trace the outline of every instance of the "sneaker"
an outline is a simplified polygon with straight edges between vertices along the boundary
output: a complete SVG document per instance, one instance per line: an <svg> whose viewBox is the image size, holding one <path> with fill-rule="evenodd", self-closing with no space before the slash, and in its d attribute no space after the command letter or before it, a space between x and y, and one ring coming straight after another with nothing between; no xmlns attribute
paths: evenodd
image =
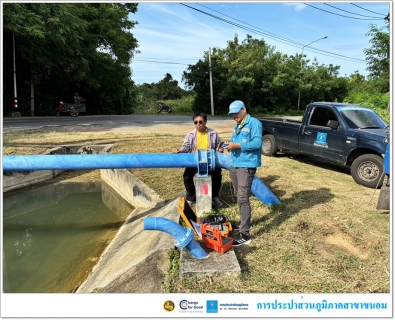
<svg viewBox="0 0 395 320"><path fill-rule="evenodd" d="M243 234L244 233L239 233L239 235L237 239L234 239L233 243L233 247L237 247L243 245L250 244L252 241L249 235Z"/></svg>
<svg viewBox="0 0 395 320"><path fill-rule="evenodd" d="M221 207L223 204L218 197L213 197L212 201L214 205L215 204L217 207Z"/></svg>
<svg viewBox="0 0 395 320"><path fill-rule="evenodd" d="M190 205L188 206L192 206L191 207L196 205L196 201L193 201L187 200L187 203Z"/></svg>

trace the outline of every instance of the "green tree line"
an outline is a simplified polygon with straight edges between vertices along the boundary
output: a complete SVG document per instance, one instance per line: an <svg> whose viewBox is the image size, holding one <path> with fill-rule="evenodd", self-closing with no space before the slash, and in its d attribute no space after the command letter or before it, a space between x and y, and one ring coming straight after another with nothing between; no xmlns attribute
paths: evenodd
<svg viewBox="0 0 395 320"><path fill-rule="evenodd" d="M138 44L131 31L137 23L129 20L129 14L137 12L137 3L4 3L3 8L3 114L8 115L13 111L14 85L13 54L13 45L15 41L15 59L17 86L18 110L24 115L45 115L54 114L54 109L61 100L72 102L74 92L79 92L87 101L89 114L129 113L135 104L134 83L131 78L130 62L137 50Z"/></svg>
<svg viewBox="0 0 395 320"><path fill-rule="evenodd" d="M273 113L279 114L289 110L296 110L298 103L298 95L301 94L300 105L303 109L310 101L333 101L364 104L385 115L389 99L389 25L380 30L372 24L367 36L371 36L372 47L365 50L366 57L371 74L367 79L357 71L348 77L339 76L339 66L321 64L315 59L311 62L300 55L290 56L277 51L262 39L255 39L248 34L245 40L240 41L237 35L228 43L225 49L213 48L211 59L212 82L215 108L218 113L225 114L230 103L235 99L243 100L251 112L260 114ZM195 91L196 97L192 109L210 113L210 108L209 53L205 52L204 57L194 65L189 66L183 74L183 80L189 89Z"/></svg>
<svg viewBox="0 0 395 320"><path fill-rule="evenodd" d="M209 52L202 52L203 56L196 64L190 65L183 73L182 82L186 85L184 90L169 72L157 83L134 85L130 63L138 52L138 41L131 32L139 22L129 20L130 14L137 12L138 3L4 3L3 8L3 116L12 114L14 93L13 45L15 40L15 51L18 109L25 115L52 115L60 100L72 102L74 92L79 92L87 101L87 114L128 114L153 109L156 101L179 101L177 110L211 113ZM340 66L320 64L317 59L310 61L303 56L282 54L263 39L256 39L249 35L241 41L236 34L233 40L227 41L227 48L214 48L211 57L212 82L216 114L226 114L230 102L237 99L243 100L251 112L257 114L281 113L297 109L299 91L302 110L310 101L336 101L362 104L371 107L386 119L389 100L390 39L388 22L381 30L371 24L366 36L370 39L371 47L364 50L370 74L367 78L356 71L347 77L339 76ZM184 102L192 107L181 107Z"/></svg>

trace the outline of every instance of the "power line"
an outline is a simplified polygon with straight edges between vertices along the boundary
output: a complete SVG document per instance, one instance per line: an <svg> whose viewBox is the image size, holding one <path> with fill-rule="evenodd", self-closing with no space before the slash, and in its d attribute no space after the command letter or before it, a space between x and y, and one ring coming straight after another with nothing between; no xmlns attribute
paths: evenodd
<svg viewBox="0 0 395 320"><path fill-rule="evenodd" d="M230 24L238 27L245 30L254 32L255 33L266 36L280 42L296 47L301 48L304 44L286 38L275 35L276 36L269 35L265 32L260 32L255 29L249 28L244 26L225 19L219 17L198 9L185 4L179 3L189 8L214 18ZM311 47L305 51L309 51L332 57L336 57L340 59L357 62L363 63L367 62L365 60L349 57L342 55L333 53L323 50ZM323 52L328 53L324 54ZM237 19L231 18L235 20ZM296 46L292 44L298 45Z"/></svg>
<svg viewBox="0 0 395 320"><path fill-rule="evenodd" d="M258 31L255 29L249 28L231 21L227 20L217 16L211 14L193 7L180 3L183 5L191 9L195 10L199 12L207 15L211 17L222 21L238 27L243 29L249 31L256 33L263 34L270 38L274 38L278 41L285 43L287 43L283 41L292 42L296 42L294 41L283 38L286 40L284 40L281 39L282 37L274 35L275 36L268 35L267 33L263 32L263 33ZM300 44L301 45L302 44L298 43L296 44Z"/></svg>
<svg viewBox="0 0 395 320"><path fill-rule="evenodd" d="M373 13L380 15L387 16L385 14L377 13L373 11L367 9L359 6L355 4L351 3L351 5L353 5L359 8L370 12Z"/></svg>
<svg viewBox="0 0 395 320"><path fill-rule="evenodd" d="M355 13L345 10L338 8L334 6L330 5L326 3L323 3L326 5L338 10L346 12L352 14L365 17L377 19L383 19L381 18L374 17L368 16L367 16Z"/></svg>
<svg viewBox="0 0 395 320"><path fill-rule="evenodd" d="M163 64L170 64L185 65L189 66L190 64L179 63L175 62L158 61L153 60L139 59L133 59L133 62L137 61L138 62L147 62Z"/></svg>
<svg viewBox="0 0 395 320"><path fill-rule="evenodd" d="M291 42L294 42L296 44L302 45L304 44L291 40L288 39L277 35L271 32L254 26L244 22L240 20L239 20L227 15L215 10L201 4L197 4L204 7L210 10L218 13L225 16L230 18L236 21L238 21L242 23L258 29L271 34L277 37L279 37Z"/></svg>
<svg viewBox="0 0 395 320"><path fill-rule="evenodd" d="M178 60L176 61L185 60L197 60L202 58L200 57L196 57L180 58L171 58L155 57L145 57L140 59L147 59L164 60Z"/></svg>
<svg viewBox="0 0 395 320"><path fill-rule="evenodd" d="M303 3L306 5L322 11L332 14L339 16L340 16L353 19L362 20L384 20L381 18L368 19L362 18L351 17L347 16L338 14L322 9L315 7L306 3Z"/></svg>

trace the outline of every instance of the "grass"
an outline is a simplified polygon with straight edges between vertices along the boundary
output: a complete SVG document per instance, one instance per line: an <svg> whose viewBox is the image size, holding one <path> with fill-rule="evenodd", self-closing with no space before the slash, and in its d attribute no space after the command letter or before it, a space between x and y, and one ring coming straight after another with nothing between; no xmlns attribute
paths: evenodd
<svg viewBox="0 0 395 320"><path fill-rule="evenodd" d="M317 161L303 156L280 154L276 157L263 157L263 166L256 171L259 177L280 200L282 204L270 208L261 203L255 196L251 197L253 228L251 234L253 241L251 245L234 249L242 270L240 276L212 276L196 279L179 279L178 274L180 263L178 250L169 251L169 267L163 287L169 292L179 293L183 292L286 293L390 293L390 216L388 212L376 210L379 191L363 187L355 183L346 168ZM3 154L37 154L59 145L73 145L115 143L111 153L169 153L180 146L186 133L171 132L135 134L126 131L112 132L51 132L43 130L3 133ZM183 168L165 169L133 169L133 173L166 200L171 200L184 190L182 179ZM233 222L238 222L238 211L228 171L223 169L223 182L220 196L225 204L218 212L224 214ZM230 136L222 135L223 141Z"/></svg>

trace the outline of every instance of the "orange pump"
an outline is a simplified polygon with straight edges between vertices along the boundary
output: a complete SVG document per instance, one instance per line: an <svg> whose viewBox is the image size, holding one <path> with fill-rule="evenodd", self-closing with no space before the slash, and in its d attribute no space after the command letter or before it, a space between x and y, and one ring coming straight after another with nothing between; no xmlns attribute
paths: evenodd
<svg viewBox="0 0 395 320"><path fill-rule="evenodd" d="M233 242L233 239L228 237L223 237L219 228L215 227L213 227L208 223L204 223L200 225L200 226L202 237L205 242L206 247L214 250L220 253L224 253L229 250L232 246Z"/></svg>
<svg viewBox="0 0 395 320"><path fill-rule="evenodd" d="M198 218L193 210L189 205L185 198L177 198L181 204L176 206L179 211L182 218L188 227L192 229L195 233L195 235L198 240L202 240L202 237L200 235L199 225L204 223L208 223L211 227L216 228L220 230L221 235L227 237L232 229L231 223L223 216L221 218L220 215L210 215L212 216Z"/></svg>

